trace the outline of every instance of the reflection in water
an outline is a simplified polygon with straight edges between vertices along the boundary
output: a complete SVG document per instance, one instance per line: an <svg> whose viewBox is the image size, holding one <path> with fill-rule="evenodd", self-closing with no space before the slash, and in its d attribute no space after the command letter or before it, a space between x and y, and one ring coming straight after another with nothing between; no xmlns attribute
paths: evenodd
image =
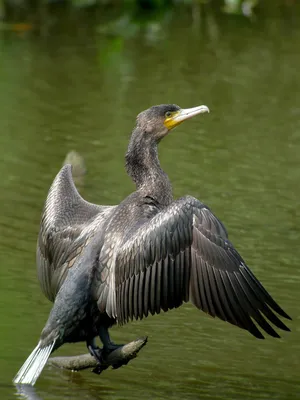
<svg viewBox="0 0 300 400"><path fill-rule="evenodd" d="M18 398L22 399L31 400L44 400L39 396L37 394L35 388L29 385L15 385L17 390L16 394Z"/></svg>
<svg viewBox="0 0 300 400"><path fill-rule="evenodd" d="M178 310L112 330L113 340L129 340L148 334L149 344L143 353L133 364L115 371L108 370L98 377L88 371L76 374L67 373L47 367L36 389L43 399L160 399L213 399L228 400L274 398L282 400L299 398L299 281L298 262L300 254L299 208L298 204L300 175L299 162L299 64L300 25L296 15L290 20L271 18L253 25L245 24L239 19L216 18L217 32L212 37L201 27L189 28L190 18L183 13L175 18L164 31L165 41L146 43L140 36L118 41L93 34L90 29L78 26L86 34L75 40L73 33L49 36L47 40L19 38L1 34L0 95L0 200L2 208L0 219L0 275L1 322L0 337L4 345L1 357L1 398L15 399L15 388L7 386L35 343L46 320L50 306L41 293L37 282L35 268L35 248L40 216L47 190L68 151L74 149L84 156L88 172L82 195L90 201L101 204L117 204L134 188L125 175L123 158L135 114L153 104L174 102L186 107L201 103L210 105L211 115L200 125L192 121L171 134L161 146L160 155L163 167L171 179L176 197L188 193L207 203L226 225L231 239L260 280L293 318L292 333L279 340L256 341L243 332L220 321L213 320L188 306ZM65 347L63 353L73 355L84 351L82 346ZM82 381L82 385L75 385L76 380Z"/></svg>
<svg viewBox="0 0 300 400"><path fill-rule="evenodd" d="M76 390L80 392L80 398L82 399L86 398L90 400L98 400L102 397L101 392L105 397L106 392L105 388L101 387L96 389L91 386L88 379L83 379L80 375L76 373L72 373L60 370L60 374L65 374L69 377L70 389L69 387L71 393L61 395L59 388L55 388L55 392L53 392L53 398L68 398L73 399L72 395ZM48 390L42 390L42 391L35 387L28 385L15 385L16 390L14 398L20 399L33 400L46 400L49 398L49 394Z"/></svg>

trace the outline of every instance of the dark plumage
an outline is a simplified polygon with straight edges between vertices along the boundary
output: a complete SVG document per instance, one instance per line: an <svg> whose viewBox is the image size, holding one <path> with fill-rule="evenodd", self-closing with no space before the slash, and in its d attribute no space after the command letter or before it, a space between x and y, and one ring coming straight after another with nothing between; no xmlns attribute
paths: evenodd
<svg viewBox="0 0 300 400"><path fill-rule="evenodd" d="M42 218L37 250L38 277L44 293L54 304L38 344L15 378L15 382L34 384L42 370L51 352L66 342L85 341L91 353L101 364L101 352L95 345L94 338L99 335L105 351L111 351L117 347L109 339L108 328L117 322L122 324L133 318L140 319L145 316L174 308L189 300L198 308L209 314L247 330L257 338L264 338L259 327L273 337L280 337L269 322L283 330L289 330L273 311L285 318L291 319L271 297L251 272L228 238L225 227L204 204L189 195L174 201L170 181L159 165L157 144L172 128L193 116L209 110L204 106L183 110L175 105L162 105L152 107L138 115L136 126L133 131L126 156L126 170L136 185L136 190L117 206L100 206L89 203L82 199L73 183L70 165L64 166L55 179L48 194Z"/></svg>

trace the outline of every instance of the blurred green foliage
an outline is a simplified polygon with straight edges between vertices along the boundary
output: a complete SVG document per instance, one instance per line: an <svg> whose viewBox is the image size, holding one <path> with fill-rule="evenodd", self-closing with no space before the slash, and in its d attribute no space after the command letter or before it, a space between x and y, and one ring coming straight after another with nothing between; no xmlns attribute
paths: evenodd
<svg viewBox="0 0 300 400"><path fill-rule="evenodd" d="M118 0L0 0L0 17L4 18L13 10L18 14L23 15L27 13L31 13L33 10L37 10L41 11L41 8L50 6L56 4L69 6L75 8L85 8L109 6L113 6L125 9L136 8L147 10L155 10L165 8L174 5L180 5L193 6L209 4L225 13L232 14L242 14L246 16L252 15L255 8L258 7L265 7L267 3L272 8L284 6L291 6L296 3L296 0L126 0L122 1Z"/></svg>
<svg viewBox="0 0 300 400"><path fill-rule="evenodd" d="M178 12L187 12L192 21L192 26L200 26L203 19L207 19L208 28L213 36L217 25L216 16L222 14L255 22L257 16L282 16L299 12L299 1L295 0L122 0L0 0L0 31L12 31L21 34L25 34L30 31L36 32L45 36L55 33L62 27L66 29L76 30L82 23L82 18L89 17L83 24L90 26L92 22L94 32L124 39L139 34L142 30L150 40L157 38L161 34L162 28L166 26L171 16Z"/></svg>

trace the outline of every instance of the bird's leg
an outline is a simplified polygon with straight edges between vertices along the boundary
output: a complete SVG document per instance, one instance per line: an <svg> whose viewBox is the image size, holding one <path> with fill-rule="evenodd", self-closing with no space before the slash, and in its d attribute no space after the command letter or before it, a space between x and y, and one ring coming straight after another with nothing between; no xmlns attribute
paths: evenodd
<svg viewBox="0 0 300 400"><path fill-rule="evenodd" d="M91 354L100 364L102 359L101 357L102 349L97 346L95 338L94 338L91 340L87 341L87 347L89 351L90 355Z"/></svg>
<svg viewBox="0 0 300 400"><path fill-rule="evenodd" d="M103 351L102 356L105 358L109 354L115 350L124 346L125 345L118 345L112 342L109 335L108 328L104 326L101 326L99 330L99 337L103 344ZM129 360L130 359L126 360L123 360L116 363L111 366L115 369L116 369L124 365L128 364ZM95 371L94 371L94 372L98 373Z"/></svg>
<svg viewBox="0 0 300 400"><path fill-rule="evenodd" d="M123 346L124 345L118 345L114 343L111 341L110 336L108 330L105 326L100 326L99 332L99 336L101 341L103 344L103 351L109 353Z"/></svg>
<svg viewBox="0 0 300 400"><path fill-rule="evenodd" d="M104 370L108 368L108 365L105 364L103 358L103 349L99 348L96 344L95 338L94 338L91 340L87 341L87 347L90 353L96 360L98 364L93 370L94 373L99 374Z"/></svg>

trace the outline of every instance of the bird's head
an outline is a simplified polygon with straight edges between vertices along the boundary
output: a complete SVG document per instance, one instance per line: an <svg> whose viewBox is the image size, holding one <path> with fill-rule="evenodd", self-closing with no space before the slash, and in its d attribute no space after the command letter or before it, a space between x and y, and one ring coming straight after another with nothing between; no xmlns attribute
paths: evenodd
<svg viewBox="0 0 300 400"><path fill-rule="evenodd" d="M158 141L169 133L169 131L177 126L184 121L197 115L202 113L209 112L208 106L203 105L187 109L183 109L178 106L174 104L163 104L154 106L140 113L137 117L137 127L141 129L144 132L154 136L154 138Z"/></svg>

